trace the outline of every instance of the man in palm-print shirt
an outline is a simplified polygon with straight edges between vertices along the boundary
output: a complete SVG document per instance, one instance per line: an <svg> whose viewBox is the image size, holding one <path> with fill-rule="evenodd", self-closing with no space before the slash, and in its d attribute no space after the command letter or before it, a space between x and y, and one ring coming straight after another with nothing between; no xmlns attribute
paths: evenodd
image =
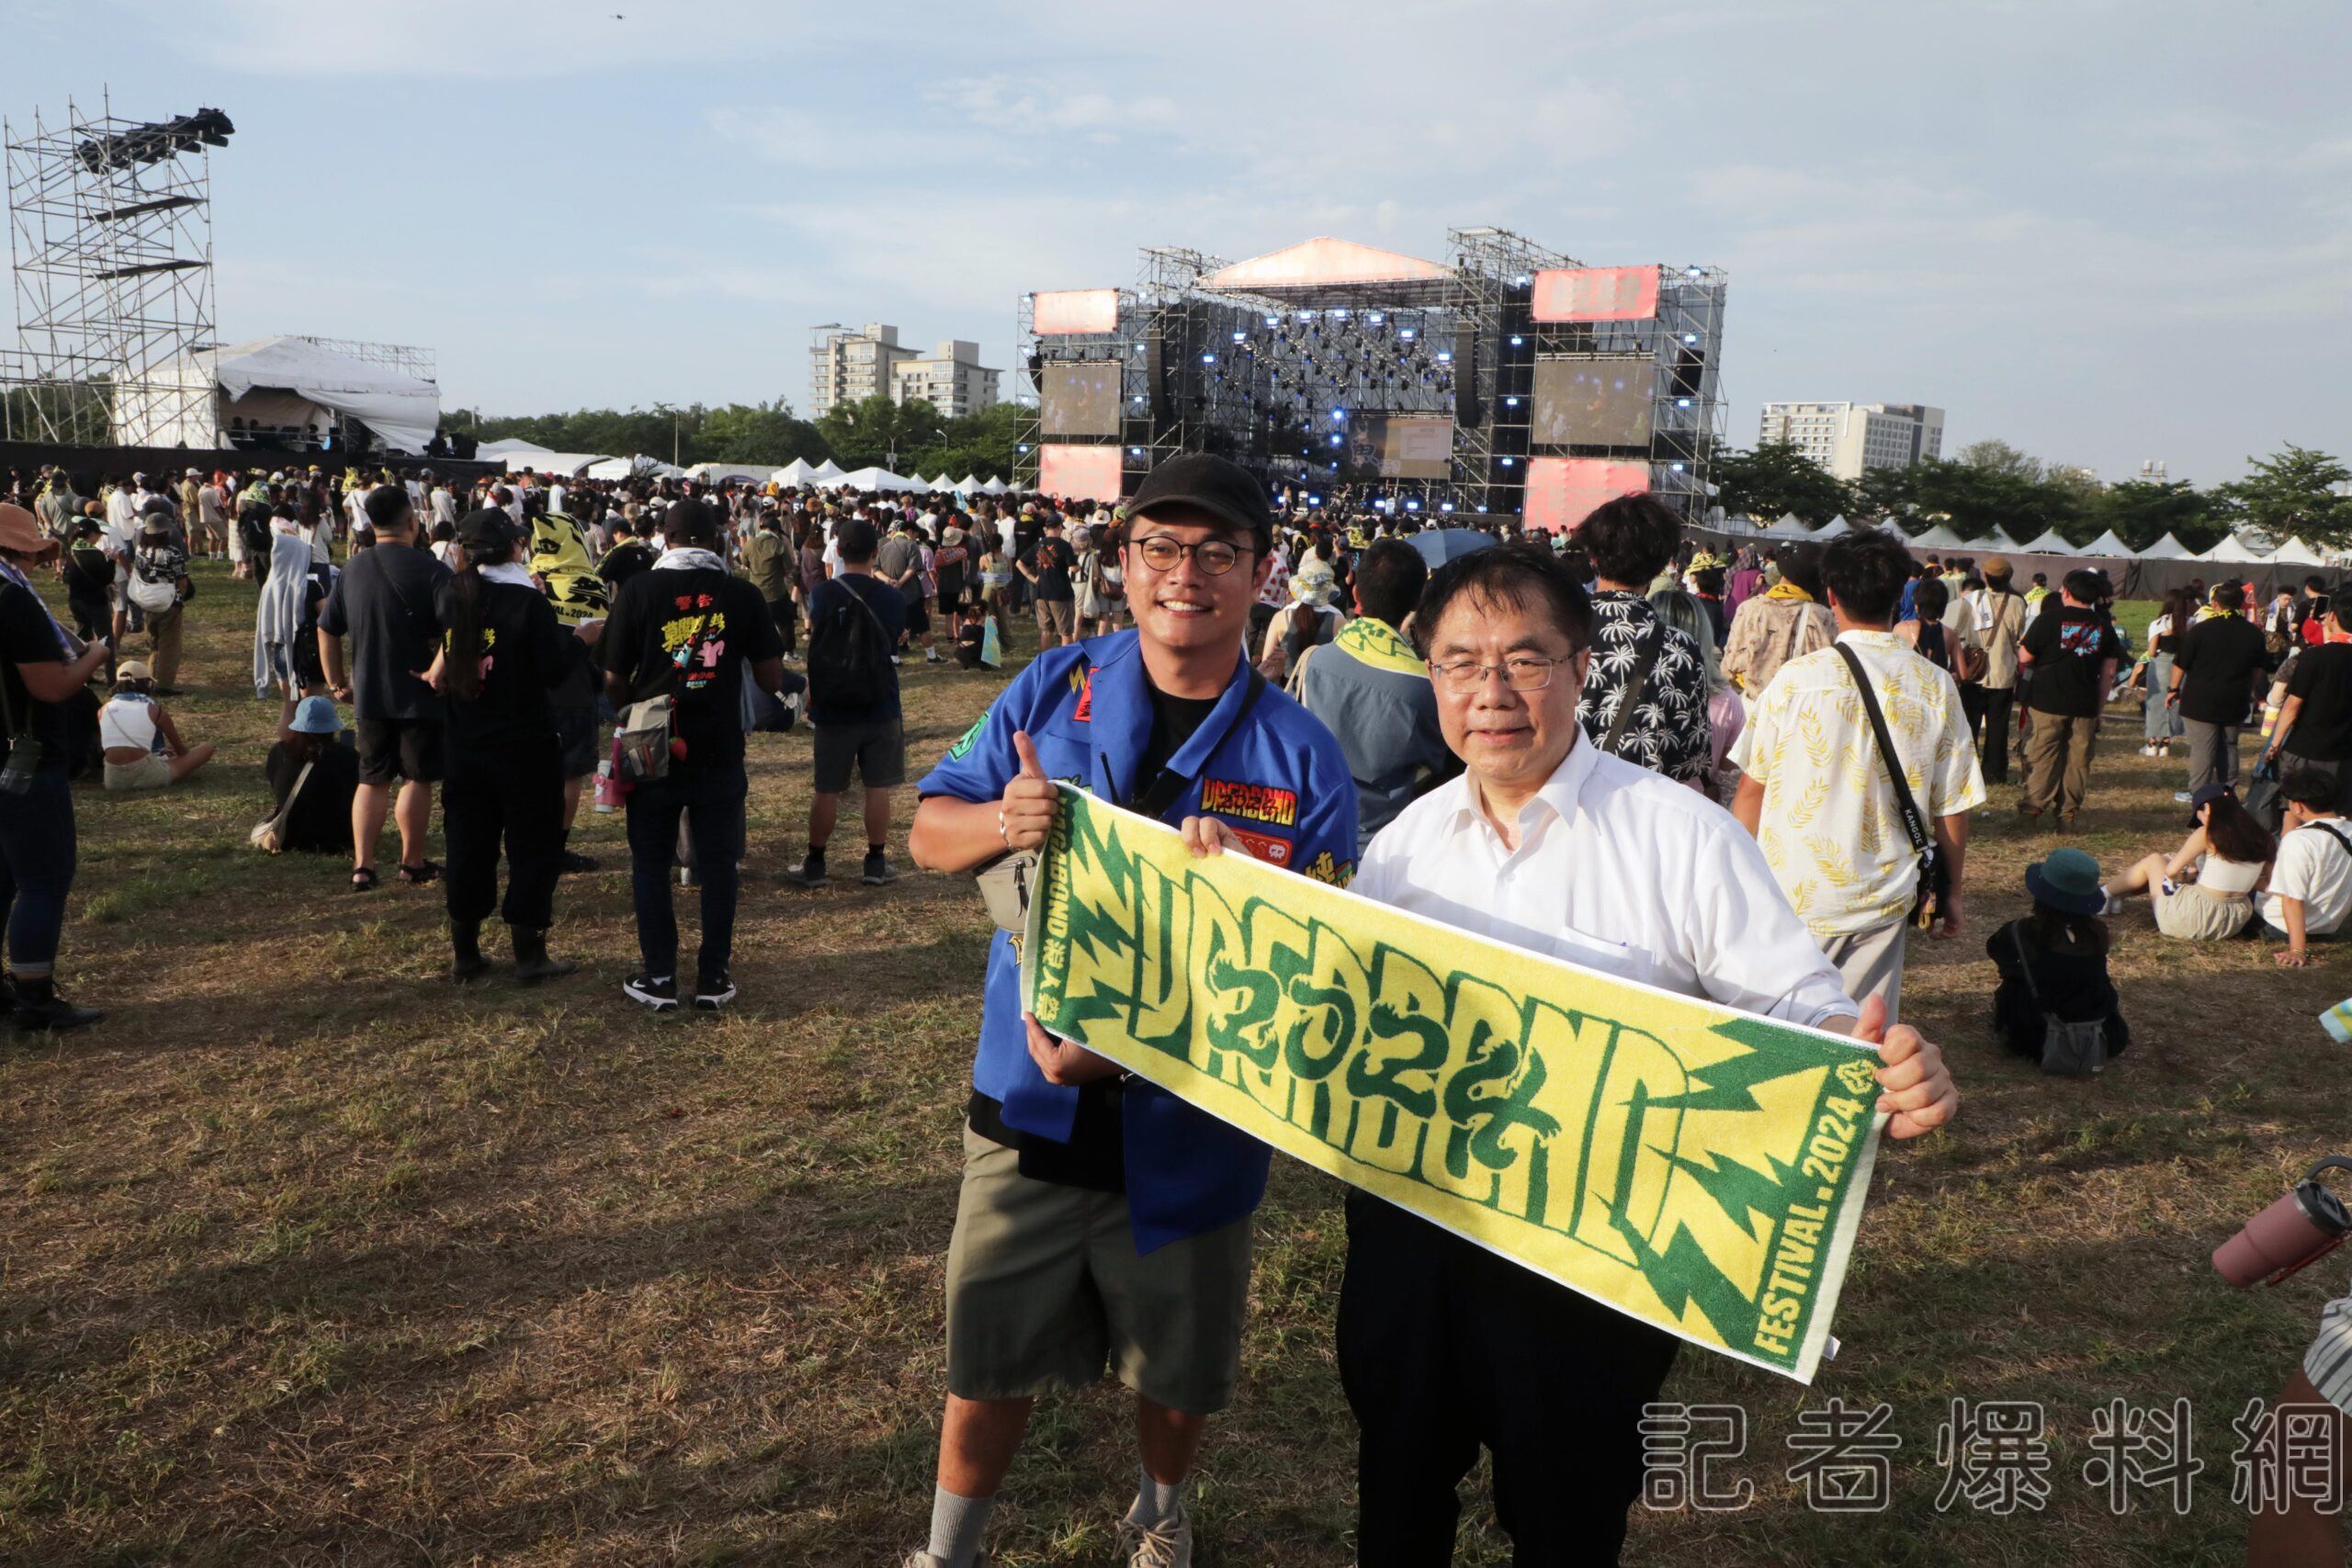
<svg viewBox="0 0 2352 1568"><path fill-rule="evenodd" d="M1682 531L1679 518L1652 495L1634 493L1605 503L1586 518L1575 536L1596 567L1592 651L1577 713L1588 736L1621 758L1679 782L1701 782L1709 770L1713 743L1702 655L1690 635L1663 624L1644 595L1646 585L1671 562ZM1611 744L1621 708L1638 682L1632 711Z"/></svg>

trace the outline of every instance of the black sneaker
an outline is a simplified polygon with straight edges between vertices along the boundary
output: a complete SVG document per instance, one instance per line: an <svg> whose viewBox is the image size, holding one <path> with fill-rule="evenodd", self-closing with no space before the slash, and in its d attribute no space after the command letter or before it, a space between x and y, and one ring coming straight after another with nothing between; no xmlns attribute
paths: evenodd
<svg viewBox="0 0 2352 1568"><path fill-rule="evenodd" d="M15 1028L23 1032L65 1032L96 1022L105 1016L102 1010L77 1007L52 993L38 1000L28 998L23 992L18 992L11 1013Z"/></svg>
<svg viewBox="0 0 2352 1568"><path fill-rule="evenodd" d="M805 859L800 866L788 869L783 874L785 882L792 886L808 888L820 888L829 886L830 878L820 859L811 856Z"/></svg>
<svg viewBox="0 0 2352 1568"><path fill-rule="evenodd" d="M736 997L737 991L729 975L722 971L718 976L698 981L694 998L693 1007L699 1011L716 1012Z"/></svg>
<svg viewBox="0 0 2352 1568"><path fill-rule="evenodd" d="M559 874L572 874L596 872L599 868L599 863L594 858L566 850L561 855L559 863Z"/></svg>
<svg viewBox="0 0 2352 1568"><path fill-rule="evenodd" d="M860 881L866 886L885 886L896 880L898 874L885 854L868 853L864 860Z"/></svg>
<svg viewBox="0 0 2352 1568"><path fill-rule="evenodd" d="M639 973L625 980L622 989L628 998L658 1013L674 1010L678 1004L677 991L673 976L656 977Z"/></svg>

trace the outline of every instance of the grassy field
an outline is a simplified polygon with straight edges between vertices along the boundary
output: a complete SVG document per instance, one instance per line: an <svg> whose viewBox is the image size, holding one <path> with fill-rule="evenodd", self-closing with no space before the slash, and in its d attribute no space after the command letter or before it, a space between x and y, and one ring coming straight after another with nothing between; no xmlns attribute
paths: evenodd
<svg viewBox="0 0 2352 1568"><path fill-rule="evenodd" d="M635 957L619 818L585 815L579 844L605 868L562 885L555 944L587 970L542 990L446 987L439 887L346 895L338 864L248 852L243 832L268 804L259 765L277 710L248 689L252 592L202 570L180 726L223 753L192 785L138 799L77 792L82 862L62 961L69 993L110 1013L80 1035L0 1040L0 1562L40 1564L897 1563L926 1523L942 1380L941 1294L988 924L967 881L910 874L888 889L788 890L810 782L808 737L756 737L735 1006L724 1018L648 1018L616 989ZM1990 1041L1984 935L2024 908L2020 874L2055 841L2015 818L2010 787L1975 824L1969 937L1914 949L1905 1011L1946 1046L1964 1097L1955 1128L1884 1155L1838 1325L1845 1350L1811 1389L1686 1351L1667 1397L1747 1407L1747 1510L1636 1516L1630 1562L2211 1565L2241 1553L2245 1514L2231 1504L2232 1422L2250 1398L2274 1398L2345 1270L2337 1262L2270 1292L2233 1292L2205 1254L2352 1125L2352 1086L2313 1015L2352 988L2352 966L2333 948L2309 971L2277 970L2264 943L2194 948L2157 938L2143 908L2120 919L2114 965L2136 1039L2098 1081L2047 1080ZM1263 1212L1242 1398L1211 1437L1196 1506L1204 1564L1351 1562L1353 1434L1331 1362L1342 1240L1337 1185L1281 1160ZM1107 1387L1043 1405L992 1531L1006 1564L1102 1564L1134 1473L1123 1400ZM1936 1428L1951 1397L2040 1401L2053 1449L2048 1506L2003 1517L1937 1506ZM2204 1472L2187 1518L2160 1505L2115 1518L2080 1476L2096 1408L2193 1399ZM1829 1398L1895 1408L1895 1498L1881 1516L1813 1514L1783 1476L1792 1416ZM2109 866L2179 840L2181 765L2137 758L2138 715L2120 713L2095 773L2081 842ZM978 714L1002 679L909 665L910 749L927 762ZM1463 1562L1508 1562L1479 1495L1464 1524Z"/></svg>

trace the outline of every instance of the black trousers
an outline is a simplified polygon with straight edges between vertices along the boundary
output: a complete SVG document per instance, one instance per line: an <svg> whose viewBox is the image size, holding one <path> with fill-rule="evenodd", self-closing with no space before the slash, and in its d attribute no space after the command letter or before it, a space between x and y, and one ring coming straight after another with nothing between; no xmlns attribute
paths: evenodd
<svg viewBox="0 0 2352 1568"><path fill-rule="evenodd" d="M1358 1568L1443 1568L1452 1562L1460 1506L1457 1488L1485 1446L1492 1455L1496 1513L1513 1541L1516 1568L1606 1568L1618 1562L1629 1508L1643 1483L1642 1406L1656 1400L1680 1341L1583 1297L1374 1197L1352 1190L1348 1196L1349 1251L1337 1324L1337 1355L1346 1396L1360 1426Z"/></svg>
<svg viewBox="0 0 2352 1568"><path fill-rule="evenodd" d="M508 885L502 912L507 925L539 931L552 925L552 904L563 843L562 755L552 729L542 738L492 747L453 744L448 748L443 792L444 825L447 849L446 908L452 921L480 922L498 908L497 872L502 839L508 865Z"/></svg>
<svg viewBox="0 0 2352 1568"><path fill-rule="evenodd" d="M2007 784L2010 755L2010 724L2016 692L2015 688L1978 687L1982 723L1979 750L1983 777L1986 784Z"/></svg>

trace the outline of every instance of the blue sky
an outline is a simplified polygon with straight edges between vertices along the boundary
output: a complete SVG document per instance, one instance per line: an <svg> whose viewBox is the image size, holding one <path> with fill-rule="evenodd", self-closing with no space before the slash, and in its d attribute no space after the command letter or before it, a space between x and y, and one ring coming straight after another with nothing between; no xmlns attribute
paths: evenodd
<svg viewBox="0 0 2352 1568"><path fill-rule="evenodd" d="M664 3L10 0L0 106L13 120L112 88L117 111L148 118L219 106L239 128L214 163L220 327L228 340L288 331L434 346L447 403L507 413L698 399L806 398L810 324L893 321L909 342L978 338L989 364L1010 365L1022 290L1131 283L1141 245L1182 243L1236 260L1323 232L1440 258L1448 225L1501 224L1594 265L1707 262L1731 274L1724 371L1733 440L1752 442L1760 401L1789 397L1929 401L1950 410L1946 449L1987 435L2119 479L2157 456L2178 476L2214 483L2286 439L2352 455L2352 128L2340 72L2352 51L2352 6L2306 0L2251 4L1713 5L1659 7L1529 0L1400 4L1197 0L1188 6Z"/></svg>

